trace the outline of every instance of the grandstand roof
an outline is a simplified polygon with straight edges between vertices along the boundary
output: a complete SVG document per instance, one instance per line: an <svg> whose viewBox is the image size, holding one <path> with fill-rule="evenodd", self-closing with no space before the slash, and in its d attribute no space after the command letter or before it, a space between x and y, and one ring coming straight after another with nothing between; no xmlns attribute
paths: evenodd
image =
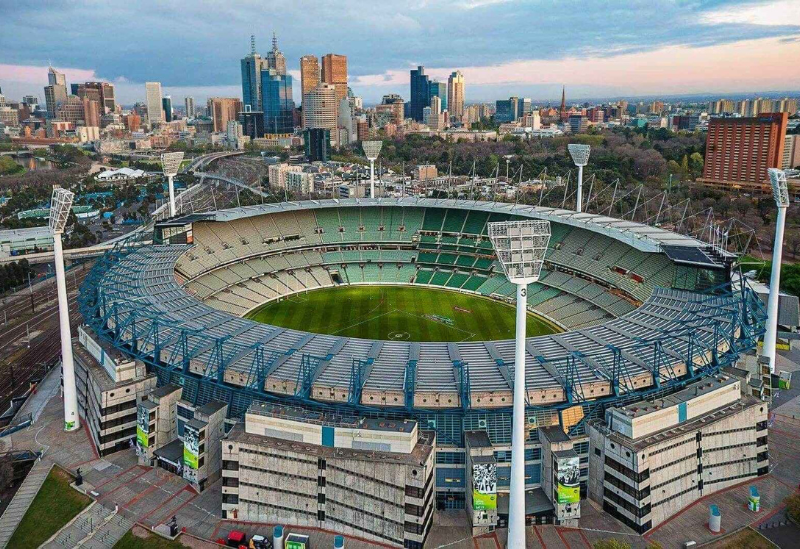
<svg viewBox="0 0 800 549"><path fill-rule="evenodd" d="M235 208L216 212L214 219L218 221L229 221L241 218L277 212L311 209L366 206L435 207L485 211L492 213L502 213L549 220L553 222L582 228L609 236L644 252L660 252L663 245L703 248L709 245L691 237L671 232L665 229L596 214L580 213L570 210L495 202L411 197L398 198L330 199L295 202L285 202Z"/></svg>

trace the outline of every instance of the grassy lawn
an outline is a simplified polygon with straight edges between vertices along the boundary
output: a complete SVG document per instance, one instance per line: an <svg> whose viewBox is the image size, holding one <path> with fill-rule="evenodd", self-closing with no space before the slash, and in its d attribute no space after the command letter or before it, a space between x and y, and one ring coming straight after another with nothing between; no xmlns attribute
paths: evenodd
<svg viewBox="0 0 800 549"><path fill-rule="evenodd" d="M186 547L177 540L172 541L161 537L155 534L149 533L140 528L139 533L144 537L134 534L132 530L127 532L123 538L114 545L114 549L183 549Z"/></svg>
<svg viewBox="0 0 800 549"><path fill-rule="evenodd" d="M713 549L776 549L777 546L751 528L746 528L709 546Z"/></svg>
<svg viewBox="0 0 800 549"><path fill-rule="evenodd" d="M67 472L55 466L49 474L12 537L9 543L8 548L23 548L38 547L64 526L91 503L91 499L75 490L69 485L74 480Z"/></svg>
<svg viewBox="0 0 800 549"><path fill-rule="evenodd" d="M374 339L412 341L476 341L514 338L515 312L513 307L491 299L449 291L417 287L391 286L348 286L311 291L306 294L298 294L278 302L271 302L250 313L248 317L260 322L293 329L350 337ZM529 314L527 321L527 335L532 336L552 333L560 331L539 317Z"/></svg>

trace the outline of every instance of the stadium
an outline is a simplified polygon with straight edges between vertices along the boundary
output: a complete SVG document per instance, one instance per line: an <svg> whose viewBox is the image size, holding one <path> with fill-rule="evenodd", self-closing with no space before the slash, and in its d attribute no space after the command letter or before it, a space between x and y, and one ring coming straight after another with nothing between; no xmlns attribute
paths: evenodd
<svg viewBox="0 0 800 549"><path fill-rule="evenodd" d="M439 447L464 448L464 431L485 430L494 445L510 445L514 348L512 307L515 291L497 262L486 231L488 222L529 218L550 220L552 234L540 280L528 287L529 325L526 370L527 418L533 440L538 428L561 424L570 434L583 433L588 419L602 416L606 407L678 391L688 383L714 374L757 346L766 316L762 302L746 287L735 283L735 257L696 239L661 228L594 214L513 204L409 197L285 202L188 215L158 223L152 231L120 243L96 264L81 290L79 302L85 323L124 354L140 359L158 375L159 384L181 384L184 398L201 405L212 400L227 402L230 417L241 417L254 400L285 403L341 415L392 419L415 418L423 429L435 430ZM503 315L511 315L511 331L506 335ZM446 451L436 461L447 464Z"/></svg>

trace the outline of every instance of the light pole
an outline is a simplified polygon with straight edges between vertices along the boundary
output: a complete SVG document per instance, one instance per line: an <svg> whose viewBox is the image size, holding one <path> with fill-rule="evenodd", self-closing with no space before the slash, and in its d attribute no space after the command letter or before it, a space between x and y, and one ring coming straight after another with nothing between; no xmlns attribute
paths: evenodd
<svg viewBox="0 0 800 549"><path fill-rule="evenodd" d="M525 220L489 223L488 228L489 237L508 280L517 285L516 298L516 327L513 396L512 445L508 536L507 547L511 549L525 549L525 411L526 389L525 357L527 298L527 286L539 279L544 257L551 234L549 221L541 220Z"/></svg>
<svg viewBox="0 0 800 549"><path fill-rule="evenodd" d="M168 178L170 218L176 216L176 211L174 187L173 178L177 175L179 168L184 156L184 152L173 152L169 153L162 153L161 158L163 174Z"/></svg>
<svg viewBox="0 0 800 549"><path fill-rule="evenodd" d="M375 199L374 176L374 162L379 155L382 145L382 141L362 141L362 148L366 156L370 163L370 197Z"/></svg>
<svg viewBox="0 0 800 549"><path fill-rule="evenodd" d="M775 238L773 248L773 254L770 283L770 289L768 298L767 323L763 346L762 356L769 358L770 373L776 373L776 363L775 356L776 352L778 316L780 287L780 277L783 241L786 212L789 204L788 188L785 171L774 168L769 168L768 172L778 212L776 221Z"/></svg>
<svg viewBox="0 0 800 549"><path fill-rule="evenodd" d="M54 245L54 256L59 314L64 400L64 430L69 431L74 431L80 428L74 366L72 350L71 335L62 243L61 236L66 226L68 217L74 197L74 193L59 187L54 187L51 202L49 222L49 229L53 237Z"/></svg>
<svg viewBox="0 0 800 549"><path fill-rule="evenodd" d="M580 213L582 210L582 194L583 172L583 167L587 165L590 153L590 146L581 144L568 144L568 150L574 163L578 168L578 182L577 189L576 212Z"/></svg>

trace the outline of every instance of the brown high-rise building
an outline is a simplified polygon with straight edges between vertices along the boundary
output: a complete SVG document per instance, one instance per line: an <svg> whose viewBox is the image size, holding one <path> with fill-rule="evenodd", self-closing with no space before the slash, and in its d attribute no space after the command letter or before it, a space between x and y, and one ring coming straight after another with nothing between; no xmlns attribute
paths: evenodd
<svg viewBox="0 0 800 549"><path fill-rule="evenodd" d="M92 127L100 127L101 108L101 104L99 100L92 99L88 97L82 98L84 114L84 125Z"/></svg>
<svg viewBox="0 0 800 549"><path fill-rule="evenodd" d="M207 100L208 113L213 122L213 132L222 132L227 131L227 123L230 121L237 121L239 117L239 113L243 111L243 105L241 100L237 98L228 98L212 97Z"/></svg>
<svg viewBox="0 0 800 549"><path fill-rule="evenodd" d="M347 96L347 86L348 82L347 73L347 60L346 56L334 54L326 54L322 60L322 68L321 75L323 83L334 85L336 89L337 102Z"/></svg>
<svg viewBox="0 0 800 549"><path fill-rule="evenodd" d="M140 130L141 126L141 116L133 112L131 114L125 115L123 119L125 127L131 132L135 132Z"/></svg>
<svg viewBox="0 0 800 549"><path fill-rule="evenodd" d="M313 55L304 55L300 60L301 83L302 95L303 96L313 90L320 82L320 70L319 61L317 57Z"/></svg>
<svg viewBox="0 0 800 549"><path fill-rule="evenodd" d="M703 177L697 180L702 183L719 187L768 187L769 182L767 169L772 168L781 168L788 117L787 113L765 113L756 117L746 118L711 118L709 123Z"/></svg>

